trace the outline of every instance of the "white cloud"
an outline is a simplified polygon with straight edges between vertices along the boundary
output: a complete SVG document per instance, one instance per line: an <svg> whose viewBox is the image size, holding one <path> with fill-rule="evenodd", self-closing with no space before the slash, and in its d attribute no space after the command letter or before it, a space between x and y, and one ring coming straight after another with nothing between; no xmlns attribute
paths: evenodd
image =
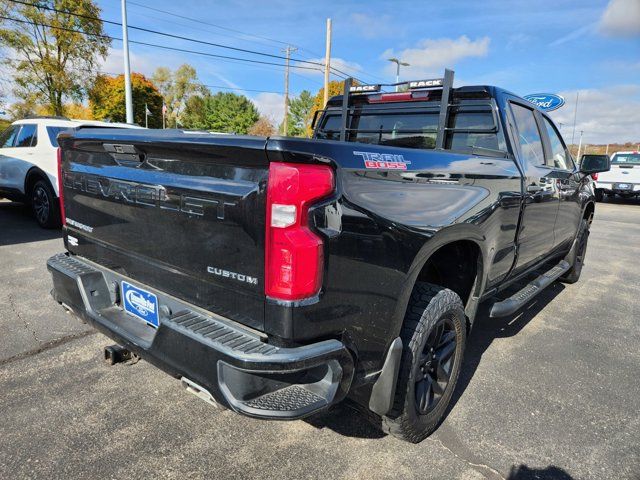
<svg viewBox="0 0 640 480"><path fill-rule="evenodd" d="M588 33L592 31L596 25L596 23L592 23L590 24L584 25L555 40L548 45L554 47L555 47L580 38L584 36Z"/></svg>
<svg viewBox="0 0 640 480"><path fill-rule="evenodd" d="M635 36L640 35L640 0L610 0L600 20L599 28L602 33L613 36Z"/></svg>
<svg viewBox="0 0 640 480"><path fill-rule="evenodd" d="M640 142L640 85L619 85L607 87L603 89L587 89L579 90L579 98L577 114L576 131L574 142L578 142L580 130L584 131L583 143L592 144L622 143L627 141ZM565 140L570 144L572 135L574 116L574 112L577 90L560 92L565 99L566 104L558 110L550 113L556 123L563 123L562 133Z"/></svg>
<svg viewBox="0 0 640 480"><path fill-rule="evenodd" d="M533 40L532 36L522 33L517 33L509 36L507 40L506 47L508 50L512 50L522 48Z"/></svg>
<svg viewBox="0 0 640 480"><path fill-rule="evenodd" d="M361 13L357 12L350 15L351 24L357 28L363 37L369 39L387 37L398 34L397 29L392 29L391 26L392 20L390 15L376 15L376 16L366 13Z"/></svg>
<svg viewBox="0 0 640 480"><path fill-rule="evenodd" d="M258 109L260 114L270 119L276 127L281 123L284 117L284 95L275 93L260 93L251 99Z"/></svg>
<svg viewBox="0 0 640 480"><path fill-rule="evenodd" d="M147 77L151 76L158 66L157 56L148 56L136 53L130 50L129 58L130 60L130 67L132 72L141 73ZM100 69L103 72L109 74L122 74L124 71L124 55L122 49L110 48L105 60L101 60ZM166 57L163 57L163 61L166 62ZM163 66L167 66L163 62Z"/></svg>
<svg viewBox="0 0 640 480"><path fill-rule="evenodd" d="M391 49L386 50L380 57L384 59L395 57L411 65L407 67L402 67L403 77L408 78L431 75L440 75L445 67L453 67L456 62L465 58L474 57L483 57L487 55L489 48L490 38L486 36L475 40L469 39L465 34L456 39L447 38L433 39L424 39L418 42L416 47L398 51ZM395 75L396 66L390 63L386 68L386 72L390 75Z"/></svg>

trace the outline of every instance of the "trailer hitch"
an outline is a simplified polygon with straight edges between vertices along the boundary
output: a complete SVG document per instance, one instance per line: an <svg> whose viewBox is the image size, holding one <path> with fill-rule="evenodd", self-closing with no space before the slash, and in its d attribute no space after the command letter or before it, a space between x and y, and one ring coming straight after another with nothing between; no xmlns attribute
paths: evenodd
<svg viewBox="0 0 640 480"><path fill-rule="evenodd" d="M134 353L121 346L116 344L104 348L104 358L105 362L109 365L114 365L118 363L122 363L126 362L131 365L137 363L140 357Z"/></svg>

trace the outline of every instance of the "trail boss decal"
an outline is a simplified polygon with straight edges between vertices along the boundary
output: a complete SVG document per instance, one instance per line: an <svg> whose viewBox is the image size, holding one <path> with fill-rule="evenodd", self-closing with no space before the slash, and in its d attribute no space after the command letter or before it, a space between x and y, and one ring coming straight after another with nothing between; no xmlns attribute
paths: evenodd
<svg viewBox="0 0 640 480"><path fill-rule="evenodd" d="M407 165L411 163L411 162L404 159L403 155L397 154L382 154L374 152L366 152L354 151L353 154L357 156L361 156L365 164L365 168L372 169L388 169L407 170Z"/></svg>

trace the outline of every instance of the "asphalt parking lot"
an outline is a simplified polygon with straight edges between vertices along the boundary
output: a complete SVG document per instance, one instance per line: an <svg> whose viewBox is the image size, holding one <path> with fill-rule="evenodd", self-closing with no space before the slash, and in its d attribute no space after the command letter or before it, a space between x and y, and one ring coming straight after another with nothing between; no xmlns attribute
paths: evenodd
<svg viewBox="0 0 640 480"><path fill-rule="evenodd" d="M598 204L582 279L577 285L553 285L521 313L505 319L490 319L482 313L470 337L463 373L452 412L436 433L419 445L409 445L379 432L345 405L305 421L279 423L254 420L214 408L183 391L178 382L145 363L107 367L101 360L103 346L113 343L64 312L49 296L50 280L45 264L47 258L63 249L59 231L41 231L23 206L0 200L0 478L320 478L567 479L640 479L640 288L640 201L609 201Z"/></svg>

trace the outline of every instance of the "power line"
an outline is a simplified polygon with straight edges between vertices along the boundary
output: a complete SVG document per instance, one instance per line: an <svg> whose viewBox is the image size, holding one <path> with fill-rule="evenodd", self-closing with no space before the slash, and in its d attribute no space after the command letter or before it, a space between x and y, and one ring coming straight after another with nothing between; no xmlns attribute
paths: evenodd
<svg viewBox="0 0 640 480"><path fill-rule="evenodd" d="M129 43L135 44L168 50L222 59L233 60L243 62L275 66L284 68L285 64L264 61L216 54L175 47L144 42L134 40L130 40ZM100 34L90 33L79 30L42 23L33 22L4 16L0 16L0 19L7 20L23 24L38 25L49 28L101 38L112 40L122 41L122 38L104 34ZM320 71L318 67L309 67L301 65L291 65L291 68Z"/></svg>
<svg viewBox="0 0 640 480"><path fill-rule="evenodd" d="M309 54L318 58L322 57L322 55L307 48L304 48L299 45L274 39L267 37L251 34L238 30L211 23L206 21L182 15L172 12L145 5L129 0L130 4L168 15L188 20L205 25L213 26L213 27L232 32L248 37L256 38L278 43L282 45L290 45L296 48L300 51L308 52ZM331 66L331 70L347 76L352 76L352 74L343 71ZM384 81L382 77L366 72L361 73L372 78ZM324 65L320 62L313 62L322 65ZM347 68L356 71L350 67Z"/></svg>
<svg viewBox="0 0 640 480"><path fill-rule="evenodd" d="M320 58L322 55L301 46L267 37L251 34L238 30L211 23L206 21L182 15L172 12L152 7L133 1L129 1L129 3L143 8L176 17L188 20L205 25L240 34L247 37L251 37L269 41L284 45L290 45L296 48L300 51L305 51L314 56ZM330 67L332 71L348 76L354 76L351 74L343 71L334 67ZM377 76L367 72L363 74L372 78L385 81L382 77ZM323 62L311 62L323 66ZM296 59L292 58L293 62Z"/></svg>
<svg viewBox="0 0 640 480"><path fill-rule="evenodd" d="M283 60L287 60L285 56L256 51L192 38L137 26L129 25L129 29L146 32L167 37L191 42L240 52ZM81 14L46 6L18 0L9 0L10 2L55 12L81 18L100 21L108 24L122 27L122 23L88 15ZM323 67L323 63L301 59L290 58L290 61ZM336 75L341 74L349 76L350 75L337 69L331 69L337 71ZM130 43L136 43L144 45L151 45L140 42L130 41ZM61 27L54 27L49 25L41 24L50 28L63 28ZM185 50L177 50L183 52L192 53L196 52ZM122 40L114 36L113 39ZM299 66L293 66L296 68L303 68ZM86 33L77 30L78 33ZM170 48L163 46L158 46L164 48ZM245 59L245 61L250 61L250 59ZM196 53L203 54L201 51ZM217 58L226 58L220 56Z"/></svg>
<svg viewBox="0 0 640 480"><path fill-rule="evenodd" d="M201 83L198 84L211 89L235 90L256 93L270 93L282 95L285 93L281 91L275 91L255 89L250 89L239 87L233 87L217 85L213 85ZM85 68L75 67L68 67L67 65L66 69L78 72L95 73L115 77L123 75L122 73L109 72L101 70L94 70ZM6 57L7 60L19 61L23 61L24 59L13 57Z"/></svg>
<svg viewBox="0 0 640 480"><path fill-rule="evenodd" d="M245 36L250 37L256 38L273 42L283 45L287 45L289 43L267 37L251 34L219 25L208 22L203 20L190 17L171 12L146 5L133 1L129 1L130 4L150 10L180 18L188 20L205 25L240 34Z"/></svg>

